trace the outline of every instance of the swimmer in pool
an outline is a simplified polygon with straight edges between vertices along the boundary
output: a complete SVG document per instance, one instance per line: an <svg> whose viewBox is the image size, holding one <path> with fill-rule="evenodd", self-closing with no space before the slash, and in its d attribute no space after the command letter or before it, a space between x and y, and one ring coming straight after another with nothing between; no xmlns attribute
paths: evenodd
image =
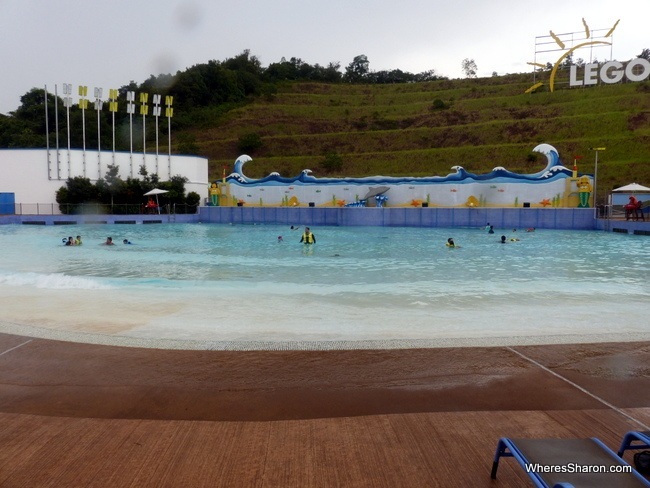
<svg viewBox="0 0 650 488"><path fill-rule="evenodd" d="M446 245L447 247L454 248L459 247L458 245L457 247L452 237L448 238Z"/></svg>
<svg viewBox="0 0 650 488"><path fill-rule="evenodd" d="M313 233L312 234L309 227L305 227L305 230L301 238L300 243L309 244L311 244L316 243L316 239Z"/></svg>
<svg viewBox="0 0 650 488"><path fill-rule="evenodd" d="M502 235L500 240L499 242L503 244L507 243L506 242L506 236L504 235Z"/></svg>
<svg viewBox="0 0 650 488"><path fill-rule="evenodd" d="M106 241L102 244L105 245L114 245L112 237L107 237Z"/></svg>
<svg viewBox="0 0 650 488"><path fill-rule="evenodd" d="M132 244L133 243L128 240L129 239L124 239L123 242L123 244L128 245Z"/></svg>

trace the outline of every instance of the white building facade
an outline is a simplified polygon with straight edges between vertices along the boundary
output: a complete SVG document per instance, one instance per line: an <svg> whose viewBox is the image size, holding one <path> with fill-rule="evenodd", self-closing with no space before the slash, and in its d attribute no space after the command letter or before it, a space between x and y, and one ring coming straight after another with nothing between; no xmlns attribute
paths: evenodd
<svg viewBox="0 0 650 488"><path fill-rule="evenodd" d="M66 184L67 178L82 177L90 179L93 183L106 175L109 165L119 166L119 176L125 180L129 177L141 179L140 168L144 165L149 175L156 173L161 181L166 181L177 175L187 178L185 185L186 192L197 192L203 202L208 197L208 159L196 156L166 155L121 152L59 149L0 149L0 194L13 194L15 204L56 204L56 191Z"/></svg>

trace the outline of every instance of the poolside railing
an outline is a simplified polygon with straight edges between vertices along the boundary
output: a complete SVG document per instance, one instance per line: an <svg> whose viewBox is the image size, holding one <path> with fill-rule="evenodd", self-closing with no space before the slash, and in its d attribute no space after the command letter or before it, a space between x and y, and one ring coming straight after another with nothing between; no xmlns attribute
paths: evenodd
<svg viewBox="0 0 650 488"><path fill-rule="evenodd" d="M178 204L174 203L162 205L155 208L148 208L144 205L138 204L105 204L93 203L71 204L45 203L17 203L12 205L3 205L3 214L26 215L130 215L153 214L167 215L184 214L194 214L198 213L198 205Z"/></svg>

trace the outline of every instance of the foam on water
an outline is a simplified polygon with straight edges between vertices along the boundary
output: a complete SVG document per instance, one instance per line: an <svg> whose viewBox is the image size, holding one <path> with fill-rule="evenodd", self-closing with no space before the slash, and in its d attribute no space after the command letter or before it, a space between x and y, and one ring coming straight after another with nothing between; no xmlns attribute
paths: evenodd
<svg viewBox="0 0 650 488"><path fill-rule="evenodd" d="M284 226L263 225L248 226L174 224L149 226L0 226L0 322L36 327L137 338L224 341L346 341L582 335L590 338L600 334L650 334L647 315L650 250L643 237L591 232L539 231L531 233L498 230L493 236L480 229L361 228L316 228L317 244L310 247L299 244L300 234ZM85 244L76 248L61 245L62 236L81 234ZM501 234L520 237L520 242L497 243ZM447 249L444 242L452 235L461 248ZM109 234L117 245L100 245ZM120 244L124 237L135 244Z"/></svg>
<svg viewBox="0 0 650 488"><path fill-rule="evenodd" d="M33 287L41 289L63 290L70 289L107 290L112 288L109 284L100 282L96 279L92 279L72 276L68 276L62 273L42 274L30 272L24 273L12 273L0 274L0 285L15 286Z"/></svg>

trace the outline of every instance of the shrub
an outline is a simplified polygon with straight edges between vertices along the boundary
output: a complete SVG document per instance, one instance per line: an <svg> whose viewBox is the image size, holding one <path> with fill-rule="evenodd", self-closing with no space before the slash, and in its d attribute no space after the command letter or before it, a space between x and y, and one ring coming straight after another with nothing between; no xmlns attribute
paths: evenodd
<svg viewBox="0 0 650 488"><path fill-rule="evenodd" d="M258 133L252 132L240 136L238 142L238 149L240 153L251 153L260 148L263 144L262 139Z"/></svg>
<svg viewBox="0 0 650 488"><path fill-rule="evenodd" d="M199 148L194 134L186 133L181 133L178 137L178 150L181 154L194 155L199 155Z"/></svg>
<svg viewBox="0 0 650 488"><path fill-rule="evenodd" d="M444 103L441 99L435 99L432 104L431 106L431 110L443 110L448 108L448 105Z"/></svg>
<svg viewBox="0 0 650 488"><path fill-rule="evenodd" d="M194 206L195 206L199 205L200 201L201 198L199 194L195 192L190 192L187 194L186 201L187 205Z"/></svg>
<svg viewBox="0 0 650 488"><path fill-rule="evenodd" d="M325 173L329 173L338 172L342 170L343 166L343 160L341 156L335 153L329 153L324 156L322 161L321 166Z"/></svg>

